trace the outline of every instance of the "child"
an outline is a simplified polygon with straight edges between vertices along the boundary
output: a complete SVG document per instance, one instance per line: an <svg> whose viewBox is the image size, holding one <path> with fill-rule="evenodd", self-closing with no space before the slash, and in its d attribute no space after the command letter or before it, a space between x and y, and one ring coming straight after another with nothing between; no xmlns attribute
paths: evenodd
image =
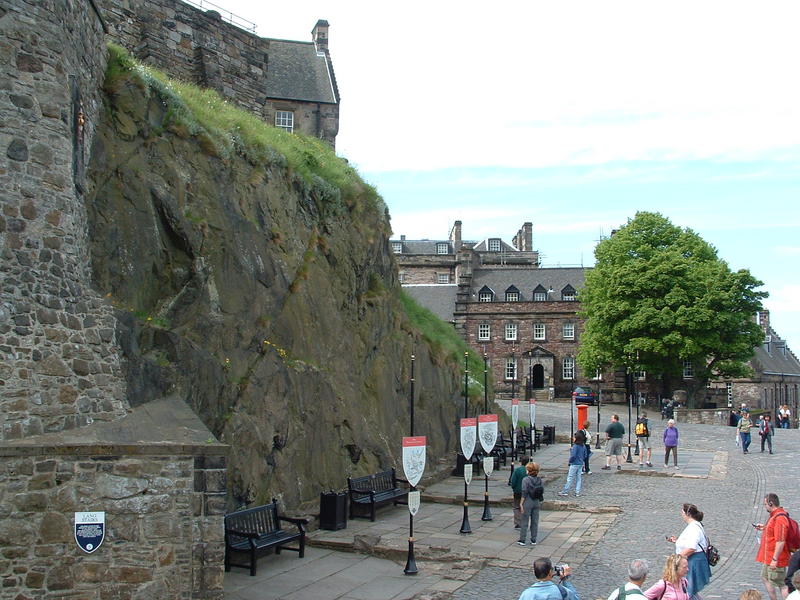
<svg viewBox="0 0 800 600"><path fill-rule="evenodd" d="M581 496L582 480L582 473L587 453L586 444L586 439L583 431L579 430L574 436L572 446L570 452L568 476L566 482L562 491L558 492L558 496L567 496L573 480L576 479L575 492L575 497Z"/></svg>

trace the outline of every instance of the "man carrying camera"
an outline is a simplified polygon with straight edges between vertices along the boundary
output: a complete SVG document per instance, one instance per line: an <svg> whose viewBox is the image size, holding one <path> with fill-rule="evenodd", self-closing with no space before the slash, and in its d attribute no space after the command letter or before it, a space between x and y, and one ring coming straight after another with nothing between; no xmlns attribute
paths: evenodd
<svg viewBox="0 0 800 600"><path fill-rule="evenodd" d="M550 558L538 558L533 562L534 572L537 581L520 595L519 600L580 600L577 592L568 579L571 573L570 565L559 565L553 566ZM559 576L559 584L553 581L554 576Z"/></svg>

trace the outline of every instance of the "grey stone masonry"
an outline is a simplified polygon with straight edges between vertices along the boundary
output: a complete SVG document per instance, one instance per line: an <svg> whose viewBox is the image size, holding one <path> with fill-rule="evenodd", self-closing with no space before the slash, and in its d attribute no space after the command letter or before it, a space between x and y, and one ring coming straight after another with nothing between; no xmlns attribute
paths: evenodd
<svg viewBox="0 0 800 600"><path fill-rule="evenodd" d="M115 337L116 322L110 305L90 288L86 217L82 196L84 167L98 117L100 87L106 63L103 23L90 2L46 2L19 0L0 0L0 36L3 40L0 63L0 187L0 435L2 441L84 426L94 420L113 420L128 412Z"/></svg>

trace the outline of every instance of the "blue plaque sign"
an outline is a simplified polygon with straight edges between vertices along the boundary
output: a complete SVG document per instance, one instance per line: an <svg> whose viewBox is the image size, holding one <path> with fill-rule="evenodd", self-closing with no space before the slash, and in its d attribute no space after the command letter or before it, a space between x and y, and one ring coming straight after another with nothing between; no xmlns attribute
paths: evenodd
<svg viewBox="0 0 800 600"><path fill-rule="evenodd" d="M96 511L94 512L75 512L75 519L74 532L76 541L79 547L86 553L92 553L101 545L104 539L105 531L105 511Z"/></svg>

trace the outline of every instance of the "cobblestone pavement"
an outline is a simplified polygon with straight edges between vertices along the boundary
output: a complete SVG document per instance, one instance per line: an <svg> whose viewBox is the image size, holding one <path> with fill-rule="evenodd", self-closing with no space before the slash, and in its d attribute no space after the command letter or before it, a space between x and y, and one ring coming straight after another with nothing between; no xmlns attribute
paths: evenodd
<svg viewBox="0 0 800 600"><path fill-rule="evenodd" d="M756 441L747 456L736 447L734 429L723 426L679 424L680 435L679 458L686 449L715 456L709 477L643 477L638 474L638 465L626 465L622 472L599 470L602 451L596 451L592 475L585 478L582 506L618 505L623 509L609 530L581 564L574 564L574 583L583 600L605 598L626 579L626 565L634 558L645 558L652 564L647 586L658 580L664 560L674 546L664 540L666 535L679 534L683 526L679 508L683 502L695 503L705 514L704 525L712 542L721 551L722 559L712 570L712 579L701 595L706 599L718 598L735 599L742 590L752 587L762 590L758 566L754 560L758 542L750 522L764 522L766 514L760 502L766 492L776 492L791 515L800 515L800 464L795 450L800 446L800 430L779 430L774 437L775 455L761 454ZM468 583L451 596L457 600L515 599L534 580L531 570L486 567ZM542 402L537 408L537 424L555 424L557 431L567 432L570 426L568 406ZM660 442L663 425L657 412L653 420L653 464L663 464L663 447ZM622 405L602 408L601 430L608 421L612 412L618 412L627 429L627 408ZM549 493L553 495L564 478L562 474L560 481L550 487ZM593 406L589 411L595 428L596 410Z"/></svg>

